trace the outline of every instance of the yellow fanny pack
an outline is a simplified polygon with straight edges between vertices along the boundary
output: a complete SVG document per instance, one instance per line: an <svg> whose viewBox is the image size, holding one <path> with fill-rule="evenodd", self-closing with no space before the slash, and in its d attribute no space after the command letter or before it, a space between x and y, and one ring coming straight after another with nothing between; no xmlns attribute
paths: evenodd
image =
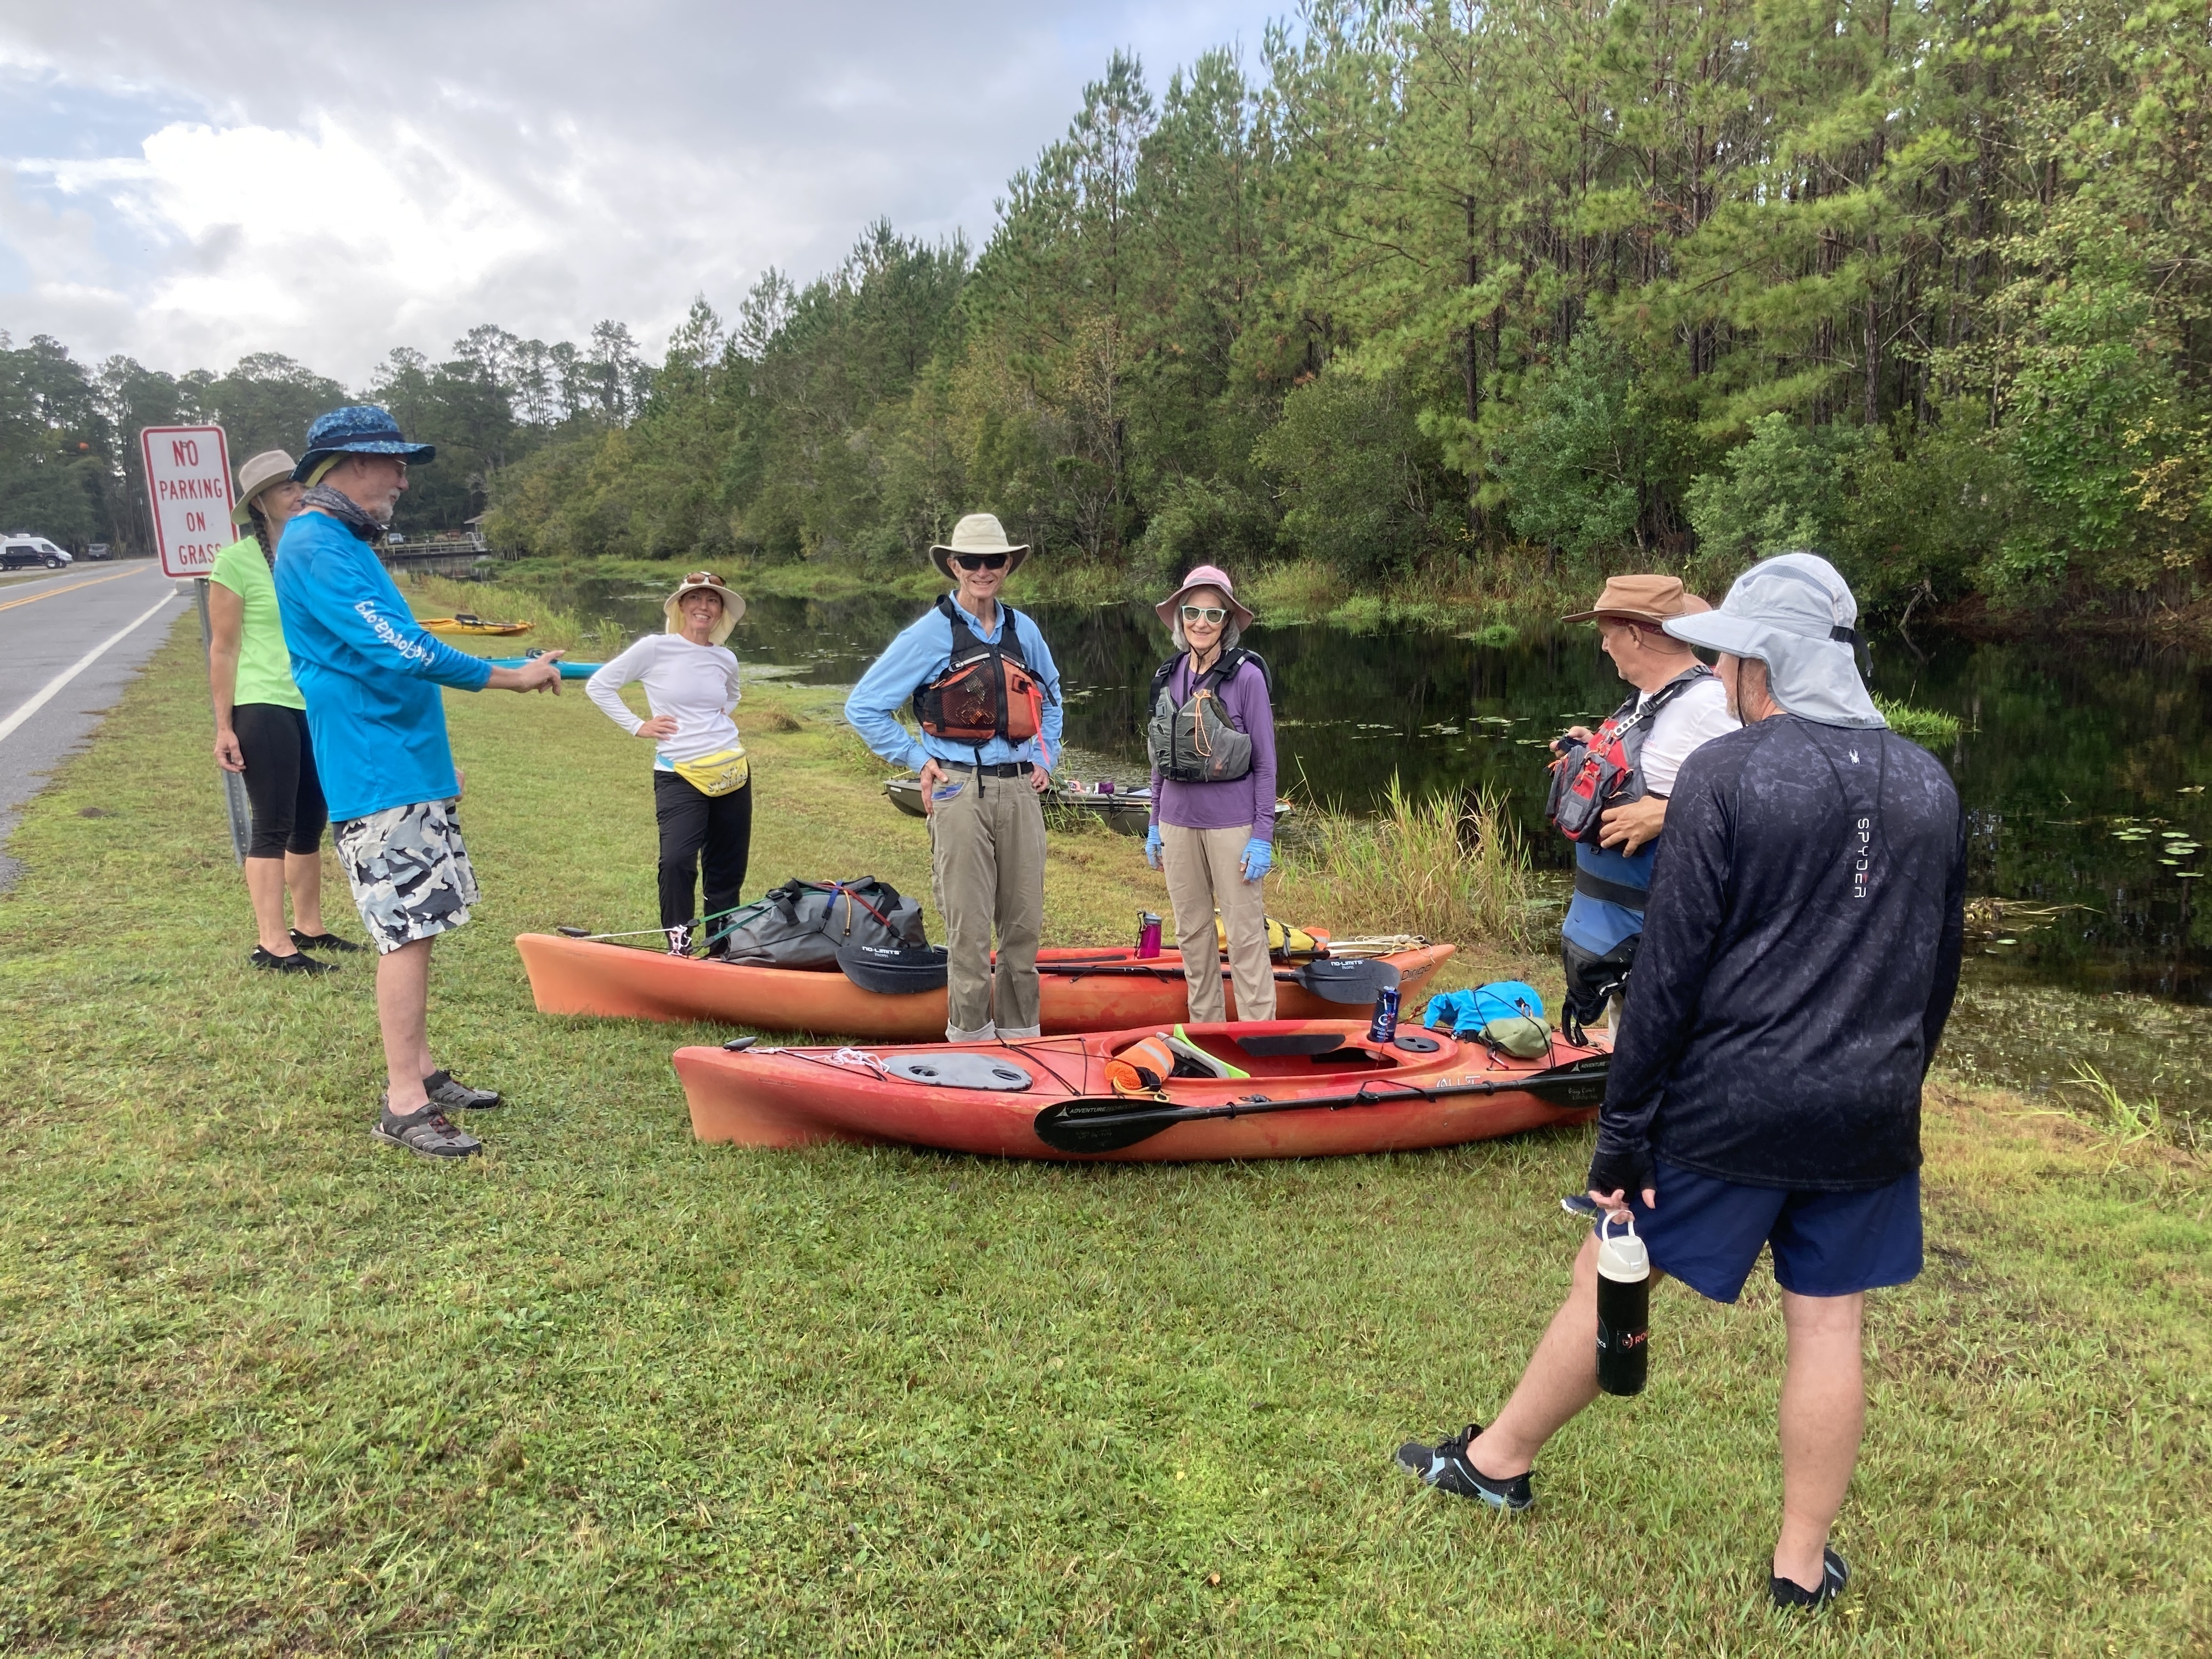
<svg viewBox="0 0 2212 1659"><path fill-rule="evenodd" d="M718 797L732 792L749 782L749 759L742 748L719 751L690 761L672 761L672 770L706 796Z"/></svg>

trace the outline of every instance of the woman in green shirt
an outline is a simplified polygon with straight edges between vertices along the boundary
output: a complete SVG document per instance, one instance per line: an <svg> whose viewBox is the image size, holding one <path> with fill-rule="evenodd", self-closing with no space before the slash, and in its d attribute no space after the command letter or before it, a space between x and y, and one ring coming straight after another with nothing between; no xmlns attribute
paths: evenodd
<svg viewBox="0 0 2212 1659"><path fill-rule="evenodd" d="M224 769L241 774L252 808L252 832L244 866L259 940L249 960L255 968L314 974L336 970L304 951L357 951L362 946L325 931L321 913L321 841L328 814L315 769L302 697L293 680L271 573L278 537L300 503L302 488L290 481L295 464L284 452L272 450L251 458L240 467L240 499L233 520L253 532L218 553L210 580L210 678L215 710L216 759ZM289 891L294 927L286 932L283 901Z"/></svg>

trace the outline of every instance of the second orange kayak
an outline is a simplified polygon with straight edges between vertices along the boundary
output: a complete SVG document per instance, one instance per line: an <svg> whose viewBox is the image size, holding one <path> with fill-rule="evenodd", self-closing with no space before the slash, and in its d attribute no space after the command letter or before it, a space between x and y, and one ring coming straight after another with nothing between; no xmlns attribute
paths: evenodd
<svg viewBox="0 0 2212 1659"><path fill-rule="evenodd" d="M809 971L737 965L554 935L526 933L516 939L539 1012L552 1014L711 1021L775 1032L796 1031L884 1041L941 1040L947 1019L945 990L890 995L862 990L839 971ZM1171 1024L1188 1017L1183 971L1179 955L1139 960L1131 948L1045 949L1039 954L1042 1029L1048 1035L1088 1032L1143 1024ZM1379 957L1399 969L1401 994L1409 1002L1455 951L1451 945L1430 945ZM1279 1019L1343 1018L1347 1007L1321 999L1279 967L1275 973ZM1237 1018L1234 991L1223 968L1229 1018Z"/></svg>

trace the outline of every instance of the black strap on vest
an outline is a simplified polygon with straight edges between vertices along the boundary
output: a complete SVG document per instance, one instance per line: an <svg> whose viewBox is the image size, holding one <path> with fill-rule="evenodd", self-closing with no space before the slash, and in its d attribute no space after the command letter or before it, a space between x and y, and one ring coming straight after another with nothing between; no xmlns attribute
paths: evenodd
<svg viewBox="0 0 2212 1659"><path fill-rule="evenodd" d="M949 593L938 598L935 608L946 617L952 629L951 652L946 672L976 653L1007 657L1025 668L1029 667L1014 624L1020 614L1001 602L999 607L1003 613L997 643L985 642L969 625Z"/></svg>
<svg viewBox="0 0 2212 1659"><path fill-rule="evenodd" d="M1258 666L1272 696L1272 671L1259 653L1241 646L1223 652L1213 665L1194 682L1191 689L1193 696L1201 689L1218 690L1248 660ZM1168 686L1177 667L1186 660L1188 653L1179 653L1156 669L1146 706L1147 716Z"/></svg>
<svg viewBox="0 0 2212 1659"><path fill-rule="evenodd" d="M1575 871L1574 887L1576 893L1641 913L1647 908L1650 897L1649 889L1634 887L1609 880L1578 866Z"/></svg>

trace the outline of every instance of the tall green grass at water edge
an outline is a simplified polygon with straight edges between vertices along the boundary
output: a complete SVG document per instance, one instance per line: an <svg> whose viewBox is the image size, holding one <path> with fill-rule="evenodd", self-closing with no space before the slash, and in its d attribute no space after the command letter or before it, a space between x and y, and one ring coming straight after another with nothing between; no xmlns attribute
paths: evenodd
<svg viewBox="0 0 2212 1659"><path fill-rule="evenodd" d="M1533 889L1528 848L1501 795L1490 789L1412 797L1394 774L1380 810L1370 817L1354 817L1333 810L1312 811L1297 836L1285 842L1286 872L1316 907L1340 925L1377 933L1412 931L1441 940L1522 946L1531 938Z"/></svg>

